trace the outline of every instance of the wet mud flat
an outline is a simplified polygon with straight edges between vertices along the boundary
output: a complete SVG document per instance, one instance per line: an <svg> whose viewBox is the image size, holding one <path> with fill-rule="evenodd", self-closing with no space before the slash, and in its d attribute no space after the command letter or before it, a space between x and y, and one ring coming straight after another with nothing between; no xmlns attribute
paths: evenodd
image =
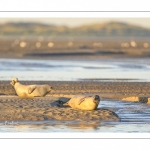
<svg viewBox="0 0 150 150"><path fill-rule="evenodd" d="M31 99L21 99L17 97L13 96L13 97L8 96L2 97L1 95L1 102L6 103L1 108L0 125L1 127L0 132L59 132L116 132L144 132L148 133L150 125L150 112L149 105L145 103L124 101L120 100L112 99L103 99L100 103L97 110L92 111L88 111L74 110L70 108L61 108L56 105L59 98L46 96L46 97L41 99L37 98ZM7 120L2 120L5 118Z"/></svg>
<svg viewBox="0 0 150 150"><path fill-rule="evenodd" d="M102 122L143 122L147 122L150 114L149 108L149 104L146 103L136 102L123 101L122 98L130 96L150 96L150 83L148 82L103 82L81 81L83 82L76 81L72 82L72 81L28 81L22 81L23 84L48 84L53 87L53 90L45 97L25 98L21 98L17 96L13 87L9 83L9 81L0 81L0 121L44 121L73 121L71 122L77 121L81 123L86 122L90 123L99 124ZM73 109L69 107L58 107L58 100L67 97L71 98L74 94L96 94L100 95L101 99L100 103L97 110L89 111L85 111Z"/></svg>
<svg viewBox="0 0 150 150"><path fill-rule="evenodd" d="M20 98L17 96L0 96L0 120L3 121L30 121L41 121L48 120L77 121L81 122L84 121L89 121L97 123L103 121L120 121L120 120L116 114L108 109L99 108L95 110L91 111L85 111L81 110L73 109L69 107L62 107L58 106L58 100L62 98L60 98L48 96L40 98L36 97L37 98Z"/></svg>
<svg viewBox="0 0 150 150"><path fill-rule="evenodd" d="M124 82L119 82L107 81L105 82L101 80L102 81L20 81L21 83L26 85L31 84L47 84L51 86L52 86L52 91L46 96L54 96L61 97L70 96L78 94L97 94L102 98L100 99L107 98L116 99L120 99L131 96L150 96L150 82L128 82L122 81ZM0 84L0 95L4 95L8 96L8 95L12 96L16 96L16 93L14 89L10 83L10 81L2 81L1 79Z"/></svg>

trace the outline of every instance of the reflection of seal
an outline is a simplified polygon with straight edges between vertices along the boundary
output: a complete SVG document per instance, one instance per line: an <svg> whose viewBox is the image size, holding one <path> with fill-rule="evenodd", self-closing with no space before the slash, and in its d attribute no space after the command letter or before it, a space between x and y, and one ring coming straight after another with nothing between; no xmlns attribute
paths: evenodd
<svg viewBox="0 0 150 150"><path fill-rule="evenodd" d="M48 94L51 90L52 89L49 85L45 84L46 85L23 85L20 83L19 82L17 78L13 78L11 82L9 83L12 85L13 85L18 96L23 97L39 97L46 96L46 94Z"/></svg>
<svg viewBox="0 0 150 150"><path fill-rule="evenodd" d="M97 108L100 101L100 97L97 95L91 96L77 95L73 97L69 100L69 101L63 104L63 106L69 106L75 109L78 108L76 109L87 110L93 110Z"/></svg>

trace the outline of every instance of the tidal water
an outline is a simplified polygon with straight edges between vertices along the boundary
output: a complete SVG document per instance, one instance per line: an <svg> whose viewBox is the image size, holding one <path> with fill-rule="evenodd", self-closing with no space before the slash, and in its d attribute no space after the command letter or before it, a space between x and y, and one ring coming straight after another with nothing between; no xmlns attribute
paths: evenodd
<svg viewBox="0 0 150 150"><path fill-rule="evenodd" d="M64 60L34 60L14 59L0 59L0 80L11 80L11 78L16 77L20 80L44 80L49 81L47 80L58 81L66 81L87 80L110 81L120 81L118 80L125 81L150 81L150 60L141 59L127 60L129 59L119 60L115 59L107 60L99 60L91 61L84 60L86 61Z"/></svg>
<svg viewBox="0 0 150 150"><path fill-rule="evenodd" d="M117 113L121 121L119 122L101 122L97 123L87 122L82 122L82 124L74 121L58 121L54 120L50 121L28 121L30 122L24 121L1 121L0 124L0 132L4 133L8 132L9 133L16 133L20 132L31 133L69 133L67 132L76 133L96 133L100 132L107 133L150 133L150 110L149 105L141 103L130 102L115 100L112 101L108 100L104 100L100 102L99 107L104 109L104 108L108 109Z"/></svg>
<svg viewBox="0 0 150 150"><path fill-rule="evenodd" d="M0 59L0 80L10 80L14 77L16 77L20 80L24 80L57 81L72 81L87 80L108 81L112 81L133 82L131 81L141 82L150 81L150 60L146 59L117 59L88 61L86 60L82 61L68 60L35 60L13 59ZM121 122L101 122L97 124L93 124L89 122L84 124L80 124L77 122L61 121L54 121L20 122L16 122L0 121L0 132L6 133L17 132L29 132L27 133L36 132L40 133L71 132L77 132L81 133L84 132L95 133L99 132L110 133L127 133L125 132L134 133L150 133L150 106L142 103L128 102L116 100L105 100L100 103L99 107L108 109L113 111L117 113L121 120Z"/></svg>

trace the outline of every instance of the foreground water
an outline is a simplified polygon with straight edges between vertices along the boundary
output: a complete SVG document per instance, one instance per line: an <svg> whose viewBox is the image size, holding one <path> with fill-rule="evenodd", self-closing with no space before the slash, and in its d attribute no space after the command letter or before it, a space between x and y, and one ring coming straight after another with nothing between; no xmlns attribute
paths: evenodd
<svg viewBox="0 0 150 150"><path fill-rule="evenodd" d="M65 81L80 80L117 81L121 80L122 82L125 81L131 82L132 81L150 81L150 61L145 59L125 60L115 60L83 61L74 61L62 60L64 61L56 60L30 60L8 59L0 59L0 80L10 80L14 77L17 77L21 80L45 80ZM0 121L0 132L48 132L93 132L108 132L106 133L114 132L118 132L122 133L127 132L142 132L150 132L150 110L149 105L140 103L127 102L116 100L105 100L100 103L99 107L106 108L113 111L117 113L121 120L121 122L100 122L99 124L95 124L88 122L82 124L78 124L78 122L61 121L55 121L23 122L16 122Z"/></svg>
<svg viewBox="0 0 150 150"><path fill-rule="evenodd" d="M149 133L150 131L150 110L148 105L146 104L129 102L125 102L117 100L105 100L100 102L102 103L98 106L101 108L106 108L115 112L116 112L121 120L121 122L101 122L96 124L91 122L83 122L79 124L78 122L70 121L32 121L28 122L18 121L13 122L11 121L1 121L0 124L0 132L37 132L41 133L56 132L93 132L91 133L98 132L107 132L105 133L117 132L121 133L130 132L134 133L137 132L144 133Z"/></svg>
<svg viewBox="0 0 150 150"><path fill-rule="evenodd" d="M115 59L111 60L112 59L108 60L86 61L80 61L58 60L37 60L5 59L0 59L0 80L10 80L12 79L10 78L17 77L21 80L43 80L64 81L86 80L100 80L98 81L104 80L111 81L109 80L117 81L115 80L130 81L150 81L150 60L141 59L137 59L129 60L128 59L120 60Z"/></svg>
<svg viewBox="0 0 150 150"><path fill-rule="evenodd" d="M105 108L113 111L116 112L121 120L121 122L101 122L94 124L96 123L90 122L84 122L80 123L73 121L58 121L54 120L50 121L28 121L30 122L24 121L14 121L16 122L8 121L1 121L0 124L0 132L37 132L41 133L60 132L82 132L95 133L100 132L113 133L115 132L124 133L128 132L133 133L149 133L150 131L150 109L148 105L147 104L139 103L128 102L116 100L105 100L100 102L99 108Z"/></svg>

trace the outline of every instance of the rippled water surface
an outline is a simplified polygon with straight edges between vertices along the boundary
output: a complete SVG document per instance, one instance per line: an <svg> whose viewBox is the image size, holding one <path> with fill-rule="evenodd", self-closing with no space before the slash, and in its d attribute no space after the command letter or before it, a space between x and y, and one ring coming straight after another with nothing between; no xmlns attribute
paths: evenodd
<svg viewBox="0 0 150 150"><path fill-rule="evenodd" d="M94 124L96 123L90 122L83 122L82 124L74 121L40 121L20 122L15 122L1 121L0 124L0 132L38 132L42 133L61 132L66 132L64 133L71 132L81 132L96 133L100 132L113 133L117 132L120 133L127 133L125 132L132 133L149 133L150 131L150 109L148 104L128 102L116 100L103 100L99 106L99 108L105 108L110 110L116 112L121 120L121 122L101 122Z"/></svg>
<svg viewBox="0 0 150 150"><path fill-rule="evenodd" d="M113 59L115 60L110 60L84 61L80 61L58 60L32 60L10 59L0 59L0 80L9 80L13 77L17 77L21 80L57 80L61 81L82 80L113 80L117 80L134 81L132 80L141 81L150 81L150 65L149 60L139 60L139 59L132 61L124 60L120 61Z"/></svg>
<svg viewBox="0 0 150 150"><path fill-rule="evenodd" d="M0 59L0 80L10 80L14 77L17 77L21 80L39 80L66 81L87 80L112 81L119 81L118 80L131 82L132 81L150 81L150 61L145 59L129 60L107 60L87 61L51 60L30 60L8 59ZM60 121L50 121L28 122L0 122L0 132L48 132L109 132L146 132L150 132L150 108L148 104L128 102L116 100L105 100L100 103L99 107L108 109L116 112L121 119L121 122L101 122L97 124L94 124L90 122L84 124L79 124L76 122Z"/></svg>

